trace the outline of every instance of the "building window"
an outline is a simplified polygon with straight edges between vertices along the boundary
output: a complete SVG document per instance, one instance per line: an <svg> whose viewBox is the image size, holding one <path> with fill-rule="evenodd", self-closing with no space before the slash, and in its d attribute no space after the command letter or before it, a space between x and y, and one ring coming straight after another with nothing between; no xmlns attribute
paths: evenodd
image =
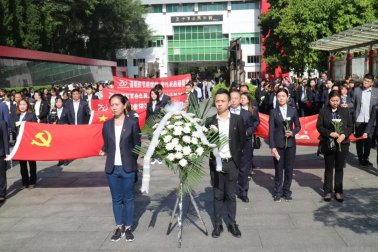
<svg viewBox="0 0 378 252"><path fill-rule="evenodd" d="M138 66L140 62L141 63L145 63L145 59L133 59L133 66Z"/></svg>
<svg viewBox="0 0 378 252"><path fill-rule="evenodd" d="M149 10L148 8L149 13L162 13L162 5L153 5L149 6Z"/></svg>
<svg viewBox="0 0 378 252"><path fill-rule="evenodd" d="M227 2L210 3L210 2L208 3L198 3L199 11L222 11L227 10Z"/></svg>
<svg viewBox="0 0 378 252"><path fill-rule="evenodd" d="M248 72L247 74L247 78L250 79L256 79L260 78L260 72Z"/></svg>
<svg viewBox="0 0 378 252"><path fill-rule="evenodd" d="M167 4L166 6L166 10L168 13L171 12L194 12L194 4L190 3L186 4Z"/></svg>
<svg viewBox="0 0 378 252"><path fill-rule="evenodd" d="M256 32L257 33L235 33L231 34L231 40L236 40L234 39L240 38L241 42L241 44L260 44L260 33Z"/></svg>
<svg viewBox="0 0 378 252"><path fill-rule="evenodd" d="M231 9L234 10L242 10L255 9L259 9L259 2L257 1L238 1L236 2L231 2Z"/></svg>
<svg viewBox="0 0 378 252"><path fill-rule="evenodd" d="M164 43L164 36L152 36L152 40L148 42L148 47L162 47Z"/></svg>
<svg viewBox="0 0 378 252"><path fill-rule="evenodd" d="M127 59L118 59L117 62L117 66L123 67L127 67Z"/></svg>
<svg viewBox="0 0 378 252"><path fill-rule="evenodd" d="M253 56L247 56L247 63L260 63L260 55L255 55Z"/></svg>

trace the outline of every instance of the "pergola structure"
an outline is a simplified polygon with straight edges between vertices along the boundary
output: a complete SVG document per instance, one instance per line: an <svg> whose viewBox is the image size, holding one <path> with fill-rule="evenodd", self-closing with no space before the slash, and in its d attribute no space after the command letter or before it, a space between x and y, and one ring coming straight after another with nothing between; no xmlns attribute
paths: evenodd
<svg viewBox="0 0 378 252"><path fill-rule="evenodd" d="M335 53L340 52L344 52L346 55L346 77L351 75L352 67L352 60L355 52L366 51L366 56L365 60L368 65L368 72L373 73L374 69L374 65L377 60L378 38L378 20L374 20L376 21L359 26L353 28L316 41L311 44L310 48L317 50L327 51L330 53L328 66L329 76L333 76L334 68L334 63L336 59Z"/></svg>

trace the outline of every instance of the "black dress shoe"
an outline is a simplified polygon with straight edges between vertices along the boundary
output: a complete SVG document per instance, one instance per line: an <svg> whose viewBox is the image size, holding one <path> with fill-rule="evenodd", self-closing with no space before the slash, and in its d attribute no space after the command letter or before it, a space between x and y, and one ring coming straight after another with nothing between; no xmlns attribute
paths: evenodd
<svg viewBox="0 0 378 252"><path fill-rule="evenodd" d="M216 225L215 224L214 229L212 233L212 237L214 238L218 238L220 235L222 231L223 233L223 226L221 223L220 225Z"/></svg>
<svg viewBox="0 0 378 252"><path fill-rule="evenodd" d="M241 233L239 229L237 224L231 224L229 225L228 226L228 231L235 237L239 238L241 237Z"/></svg>
<svg viewBox="0 0 378 252"><path fill-rule="evenodd" d="M238 198L242 200L243 202L248 203L249 201L249 200L248 196L240 196L239 194Z"/></svg>
<svg viewBox="0 0 378 252"><path fill-rule="evenodd" d="M369 166L373 166L373 165L369 160L365 160L366 165Z"/></svg>
<svg viewBox="0 0 378 252"><path fill-rule="evenodd" d="M6 198L4 197L0 197L0 203L1 203L5 202Z"/></svg>
<svg viewBox="0 0 378 252"><path fill-rule="evenodd" d="M57 164L57 166L62 166L64 163L64 161L59 161Z"/></svg>
<svg viewBox="0 0 378 252"><path fill-rule="evenodd" d="M343 194L337 193L335 193L334 197L336 201L340 202L340 203L344 201L344 199L342 195Z"/></svg>

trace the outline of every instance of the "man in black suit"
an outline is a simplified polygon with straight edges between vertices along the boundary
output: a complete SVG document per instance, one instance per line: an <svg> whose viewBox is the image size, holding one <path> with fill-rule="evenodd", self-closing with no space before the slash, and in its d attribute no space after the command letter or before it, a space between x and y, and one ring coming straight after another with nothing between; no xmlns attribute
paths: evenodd
<svg viewBox="0 0 378 252"><path fill-rule="evenodd" d="M47 101L43 100L40 92L35 92L34 95L34 99L35 101L33 105L33 110L38 119L38 123L47 123L47 119L49 112L49 106Z"/></svg>
<svg viewBox="0 0 378 252"><path fill-rule="evenodd" d="M378 102L378 88L373 87L374 81L374 76L371 74L365 74L362 87L357 87L354 92L353 101L354 114L355 126L355 136L358 137L362 136L366 129L372 109ZM359 163L364 166L373 164L369 160L370 151L371 147L371 138L366 139L358 140L356 142L356 146Z"/></svg>
<svg viewBox="0 0 378 252"><path fill-rule="evenodd" d="M156 84L154 88L159 92L159 98L161 107L165 108L164 107L170 102L170 97L167 95L163 93L163 86L160 84Z"/></svg>
<svg viewBox="0 0 378 252"><path fill-rule="evenodd" d="M80 99L80 93L79 89L73 89L71 93L72 95L72 100L67 101L64 106L65 108L67 119L68 124L75 125L84 124L88 124L90 116L90 112L88 104L86 101Z"/></svg>
<svg viewBox="0 0 378 252"><path fill-rule="evenodd" d="M252 165L252 142L253 124L253 120L252 113L244 109L242 109L240 103L241 97L240 93L236 90L230 92L231 100L230 112L241 116L243 120L244 126L246 130L245 135L246 143L243 149L243 152L241 160L241 164L239 169L238 180L238 187L237 194L240 199L244 202L249 202L248 194L249 186L249 182L248 177L250 168Z"/></svg>
<svg viewBox="0 0 378 252"><path fill-rule="evenodd" d="M228 231L235 237L241 237L241 233L236 222L236 194L237 180L241 163L242 150L245 144L245 136L246 132L244 126L242 118L238 115L233 114L229 112L228 108L230 104L230 95L226 89L219 89L215 96L215 103L217 111L217 114L210 118L207 123L207 127L214 125L219 129L218 131L221 136L225 136L228 138L228 142L219 148L219 154L221 158L221 163L216 164L216 159L212 155L209 161L210 165L211 184L212 184L214 192L214 207L215 221L214 229L212 233L212 237L217 238L223 230L222 221L222 210L224 205L226 205L229 220Z"/></svg>
<svg viewBox="0 0 378 252"><path fill-rule="evenodd" d="M4 202L6 198L7 181L6 172L6 161L4 160L7 154L8 155L9 153L9 149L8 132L8 128L7 124L4 120L0 120L0 203Z"/></svg>
<svg viewBox="0 0 378 252"><path fill-rule="evenodd" d="M193 87L191 83L188 82L185 86L186 91L185 93L187 96L186 105L187 103L187 112L191 113L195 113L195 112L199 105L198 104L198 100L197 93L192 92Z"/></svg>

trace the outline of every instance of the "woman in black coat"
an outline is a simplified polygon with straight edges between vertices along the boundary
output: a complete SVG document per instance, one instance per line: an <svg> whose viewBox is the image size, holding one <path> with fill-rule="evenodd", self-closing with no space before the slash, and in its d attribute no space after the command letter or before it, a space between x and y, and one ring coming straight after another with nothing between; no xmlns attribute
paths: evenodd
<svg viewBox="0 0 378 252"><path fill-rule="evenodd" d="M279 88L276 93L278 106L270 111L269 122L269 144L274 161L275 171L275 176L274 181L275 183L273 197L275 202L280 202L282 197L287 201L292 200L290 187L292 182L294 164L296 152L296 144L295 135L300 131L301 127L298 113L296 109L288 105L289 93L286 88Z"/></svg>
<svg viewBox="0 0 378 252"><path fill-rule="evenodd" d="M317 122L317 130L319 131L321 139L321 145L325 146L327 147L322 148L324 153L325 167L323 190L324 190L324 201L331 201L333 189L335 193L334 198L341 203L343 200L343 170L345 166L350 143L349 138L350 135L353 131L353 122L348 108L340 107L341 100L339 91L335 90L332 90L329 95L328 104L322 108L319 114ZM336 144L335 148L332 150L325 151L327 148L329 138L333 138ZM333 122L334 121L341 121L341 131L337 132ZM333 177L333 170L335 170L335 176ZM334 178L334 189L333 186L333 180Z"/></svg>
<svg viewBox="0 0 378 252"><path fill-rule="evenodd" d="M161 103L159 97L159 93L157 90L153 89L151 89L150 94L150 98L148 103L147 104L146 119L146 123L148 120L152 120L150 118L154 119L153 118L158 115L161 109Z"/></svg>
<svg viewBox="0 0 378 252"><path fill-rule="evenodd" d="M22 189L27 188L34 188L35 185L37 181L37 176L36 171L37 167L36 165L36 161L27 161L21 160L23 161L19 161L20 165L20 171L22 179ZM15 122L15 126L17 130L17 134L18 134L21 123L21 122L25 121L30 122L37 122L37 118L35 114L31 112L31 107L29 103L26 99L22 99L18 102L17 107L17 114ZM29 172L27 165L29 162Z"/></svg>

